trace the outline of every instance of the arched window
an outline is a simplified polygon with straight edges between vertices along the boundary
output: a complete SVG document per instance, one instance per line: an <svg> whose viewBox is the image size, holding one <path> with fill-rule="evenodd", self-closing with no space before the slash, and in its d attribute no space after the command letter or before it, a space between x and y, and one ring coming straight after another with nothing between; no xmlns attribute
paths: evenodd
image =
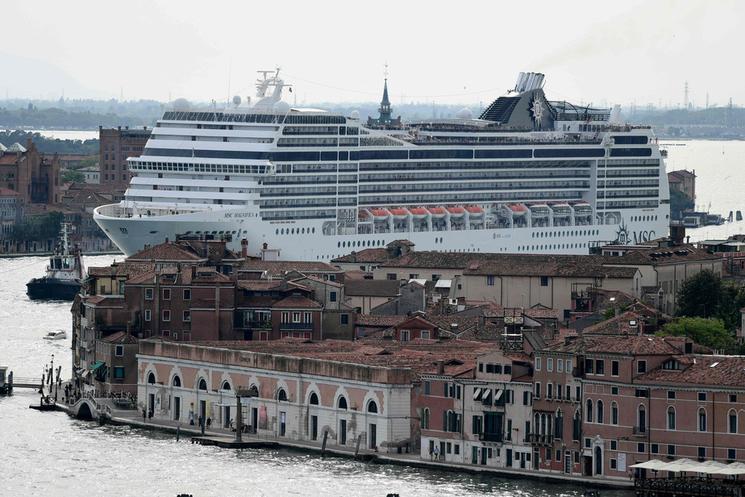
<svg viewBox="0 0 745 497"><path fill-rule="evenodd" d="M374 400L370 400L368 403L367 408L367 412L370 413L378 413L378 410L376 402Z"/></svg>
<svg viewBox="0 0 745 497"><path fill-rule="evenodd" d="M604 405L602 400L598 400L596 410L597 408L597 423L601 423L600 424L604 423Z"/></svg>
<svg viewBox="0 0 745 497"><path fill-rule="evenodd" d="M430 419L430 413L429 408L423 408L420 423L422 429L429 429Z"/></svg>
<svg viewBox="0 0 745 497"><path fill-rule="evenodd" d="M228 391L232 389L231 385L230 384L228 381L224 381L221 388L222 390L226 390Z"/></svg>
<svg viewBox="0 0 745 497"><path fill-rule="evenodd" d="M208 390L207 389L207 383L205 379L203 378L201 378L198 383L198 389L204 391Z"/></svg>
<svg viewBox="0 0 745 497"><path fill-rule="evenodd" d="M646 416L646 411L644 405L639 405L638 409L637 418L637 424L639 433L644 433L646 430L646 423L647 425Z"/></svg>
<svg viewBox="0 0 745 497"><path fill-rule="evenodd" d="M156 383L156 379L154 374L155 373L151 372L148 374L147 383L150 384L154 384Z"/></svg>
<svg viewBox="0 0 745 497"><path fill-rule="evenodd" d="M703 432L707 431L707 419L706 412L704 408L700 408L698 411L698 431Z"/></svg>
<svg viewBox="0 0 745 497"><path fill-rule="evenodd" d="M618 406L616 402L612 402L611 409L611 423L614 425L618 425L619 421L619 415Z"/></svg>
<svg viewBox="0 0 745 497"><path fill-rule="evenodd" d="M314 392L312 392L309 397L309 404L312 405L319 405L319 400L318 395Z"/></svg>
<svg viewBox="0 0 745 497"><path fill-rule="evenodd" d="M348 408L347 405L347 401L345 397L344 396L340 396L337 402L337 408L346 410Z"/></svg>
<svg viewBox="0 0 745 497"><path fill-rule="evenodd" d="M277 393L277 400L286 402L288 399L286 391L282 388L280 388Z"/></svg>
<svg viewBox="0 0 745 497"><path fill-rule="evenodd" d="M177 375L173 377L172 382L172 386L175 387L181 387L181 380L179 376Z"/></svg>
<svg viewBox="0 0 745 497"><path fill-rule="evenodd" d="M728 423L729 433L737 433L738 431L738 418L737 414L735 410L730 410L728 414Z"/></svg>
<svg viewBox="0 0 745 497"><path fill-rule="evenodd" d="M667 410L667 429L670 430L675 430L676 428L676 415L675 410L671 405Z"/></svg>
<svg viewBox="0 0 745 497"><path fill-rule="evenodd" d="M586 403L586 421L589 422L593 422L593 404L592 400L588 399Z"/></svg>
<svg viewBox="0 0 745 497"><path fill-rule="evenodd" d="M539 433L542 435L546 434L546 416L545 414L541 414L540 421L540 428Z"/></svg>

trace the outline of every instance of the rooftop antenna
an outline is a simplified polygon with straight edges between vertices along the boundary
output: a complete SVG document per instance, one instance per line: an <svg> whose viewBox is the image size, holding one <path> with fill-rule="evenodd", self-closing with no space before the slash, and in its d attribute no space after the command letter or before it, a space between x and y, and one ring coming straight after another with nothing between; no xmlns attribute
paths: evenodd
<svg viewBox="0 0 745 497"><path fill-rule="evenodd" d="M233 61L229 62L228 81L227 92L226 107L227 107L231 99L231 87L232 67L232 62Z"/></svg>
<svg viewBox="0 0 745 497"><path fill-rule="evenodd" d="M706 101L705 108L708 109L709 107L709 93L707 90L706 95Z"/></svg>
<svg viewBox="0 0 745 497"><path fill-rule="evenodd" d="M689 87L687 79L684 84L684 105L685 109L689 109Z"/></svg>

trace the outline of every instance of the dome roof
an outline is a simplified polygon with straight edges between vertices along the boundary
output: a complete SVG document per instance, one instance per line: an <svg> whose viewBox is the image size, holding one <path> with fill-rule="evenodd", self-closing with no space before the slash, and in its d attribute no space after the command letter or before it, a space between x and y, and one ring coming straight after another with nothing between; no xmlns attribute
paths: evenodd
<svg viewBox="0 0 745 497"><path fill-rule="evenodd" d="M458 119L471 120L473 117L472 111L468 108L464 108L460 110L459 110L456 115Z"/></svg>

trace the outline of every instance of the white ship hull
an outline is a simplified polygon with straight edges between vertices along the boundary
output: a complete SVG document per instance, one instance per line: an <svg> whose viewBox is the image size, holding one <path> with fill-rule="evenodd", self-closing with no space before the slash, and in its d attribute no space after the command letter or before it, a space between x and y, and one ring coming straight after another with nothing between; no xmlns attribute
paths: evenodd
<svg viewBox="0 0 745 497"><path fill-rule="evenodd" d="M656 222L633 222L629 219L654 215L648 211L629 211L629 218L618 224L580 226L491 229L479 229L448 231L402 232L335 236L322 234L322 221L271 223L257 219L251 210L228 210L144 218L118 218L104 216L96 212L94 218L116 245L128 256L140 250L146 245L155 245L187 233L196 234L231 233L232 241L227 245L234 250L240 250L240 241L243 237L249 241L249 255L260 256L263 247L278 250L282 260L329 260L364 248L381 247L394 240L405 239L412 241L418 250L469 252L556 254L587 254L592 246L600 241L612 242L625 235L627 243L637 243L668 235L665 216ZM276 234L284 229L288 234Z"/></svg>

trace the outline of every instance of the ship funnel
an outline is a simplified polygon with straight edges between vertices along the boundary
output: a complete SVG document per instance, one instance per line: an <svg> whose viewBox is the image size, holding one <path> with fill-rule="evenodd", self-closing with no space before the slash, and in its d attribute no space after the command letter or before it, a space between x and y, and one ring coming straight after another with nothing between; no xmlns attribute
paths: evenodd
<svg viewBox="0 0 745 497"><path fill-rule="evenodd" d="M541 73L529 72L521 72L519 74L515 88L516 92L520 93L537 89L542 88L545 76Z"/></svg>

